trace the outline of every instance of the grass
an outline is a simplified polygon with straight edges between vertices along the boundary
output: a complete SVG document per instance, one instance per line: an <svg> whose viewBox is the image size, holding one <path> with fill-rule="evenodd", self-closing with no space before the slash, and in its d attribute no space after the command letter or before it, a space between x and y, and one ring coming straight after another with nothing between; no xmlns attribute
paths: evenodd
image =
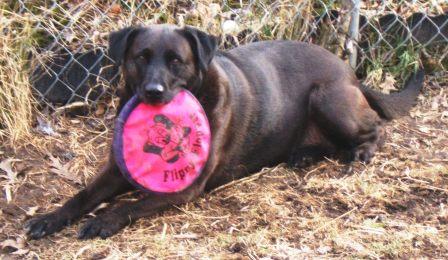
<svg viewBox="0 0 448 260"><path fill-rule="evenodd" d="M329 7L333 1L304 1L298 6L289 1L244 1L243 8L251 5L250 12L242 12L240 1L229 1L216 5L217 1L201 0L194 5L182 2L180 12L172 1L148 1L141 5L139 1L124 1L112 6L106 1L59 1L57 5L38 5L41 1L28 2L26 15L18 15L19 5L14 1L0 5L0 65L0 133L2 140L0 148L0 253L2 258L32 259L123 259L157 258L234 259L362 258L442 258L448 254L448 160L448 129L447 79L439 74L427 77L425 88L410 116L388 124L386 144L369 165L358 163L349 166L329 159L307 168L293 170L280 166L268 169L215 191L181 207L141 220L107 240L76 241L76 232L85 219L61 232L39 241L27 241L22 226L25 220L59 206L92 179L106 161L112 136L116 99L99 101L94 112L83 116L69 117L59 112L38 116L54 129L55 135L47 135L31 127L37 114L31 93L28 72L35 64L30 62L30 52L34 62L43 62L56 49L42 50L52 35L64 35L57 45L80 51L98 46L106 46L108 32L129 24L166 22L191 24L217 35L222 33L221 24L232 13L238 13L239 30L250 29L262 39L294 39L312 41L304 22ZM384 46L374 51L367 68L371 84L385 90L384 78L392 78L391 85L402 75L403 70L411 70L423 60L418 46L406 45L394 51ZM402 6L405 14L413 4L406 2L399 5L394 1L388 7ZM136 198L138 194L126 194L118 202ZM439 51L428 50L430 57L440 55ZM336 37L335 29L330 26L330 36ZM216 16L212 8L219 8ZM422 2L423 7L434 8ZM386 60L387 53L393 54Z"/></svg>
<svg viewBox="0 0 448 260"><path fill-rule="evenodd" d="M351 170L345 165L335 161L325 161L307 168L294 171L280 166L249 177L183 206L140 221L108 240L79 241L75 239L77 230L81 224L77 224L57 234L39 241L24 241L22 251L12 246L2 248L4 254L18 253L17 257L64 258L138 258L144 256L151 258L195 258L236 259L240 257L259 258L263 257L280 258L326 257L331 258L376 258L441 257L448 252L447 228L448 212L445 205L448 200L448 164L446 160L448 136L445 126L448 118L440 116L448 108L441 97L444 87L427 85L410 117L398 120L387 126L388 139L385 146L370 165L354 164ZM1 187L5 188L7 183L12 183L12 200L8 204L4 197L0 198L2 222L0 240L23 241L24 235L21 226L25 219L52 209L62 203L83 186L55 173L50 155L56 158L85 183L90 181L105 161L112 132L112 110L103 115L70 119L59 115L53 126L60 136L51 138L39 133L34 134L33 145L28 145L11 154L4 150L3 158L10 157L19 160L11 164L17 178L12 182L2 178ZM125 200L136 196L130 194L120 199Z"/></svg>
<svg viewBox="0 0 448 260"><path fill-rule="evenodd" d="M31 89L28 80L28 59L29 51L34 45L32 34L34 32L32 19L28 16L21 16L0 5L0 30L2 34L0 38L0 108L0 138L2 142L11 144L14 143L24 136L30 133L30 126L32 117L34 101L31 93Z"/></svg>

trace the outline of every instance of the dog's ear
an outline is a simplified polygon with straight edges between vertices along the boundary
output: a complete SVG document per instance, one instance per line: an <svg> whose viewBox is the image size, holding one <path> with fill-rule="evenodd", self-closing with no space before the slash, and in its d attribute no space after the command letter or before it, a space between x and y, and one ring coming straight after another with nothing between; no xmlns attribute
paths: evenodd
<svg viewBox="0 0 448 260"><path fill-rule="evenodd" d="M140 28L132 27L127 27L118 31L112 32L109 36L109 44L108 55L117 65L121 65L125 54L128 47L132 42L132 40L137 34L140 30Z"/></svg>
<svg viewBox="0 0 448 260"><path fill-rule="evenodd" d="M195 60L198 67L201 71L206 71L210 63L214 56L217 49L217 41L215 37L190 26L186 26L180 30L181 34L188 40L192 49Z"/></svg>

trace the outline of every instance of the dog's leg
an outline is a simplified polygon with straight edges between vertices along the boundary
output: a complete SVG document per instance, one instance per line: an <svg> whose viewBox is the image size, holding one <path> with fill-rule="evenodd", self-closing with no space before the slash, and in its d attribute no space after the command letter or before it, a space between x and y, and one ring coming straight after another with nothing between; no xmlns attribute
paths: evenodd
<svg viewBox="0 0 448 260"><path fill-rule="evenodd" d="M60 231L64 226L69 225L93 209L102 202L112 198L117 195L125 192L131 189L132 187L124 177L120 173L118 168L113 160L93 182L68 201L61 207L50 213L30 220L25 226L28 236L33 239L38 239L44 236Z"/></svg>
<svg viewBox="0 0 448 260"><path fill-rule="evenodd" d="M382 128L382 121L378 115L369 105L359 88L345 82L341 82L330 86L319 86L314 89L310 97L310 113L315 119L320 128L337 147L344 149L350 149L352 160L360 160L366 162L370 162L374 154L381 145L384 138L384 131Z"/></svg>
<svg viewBox="0 0 448 260"><path fill-rule="evenodd" d="M138 201L124 204L108 211L96 217L89 220L83 225L78 234L78 238L83 239L87 239L99 236L105 238L113 235L128 225L140 218L150 216L174 205L178 205L186 203L192 200L202 194L212 175L220 172L220 163L218 155L222 154L219 140L215 139L210 154L209 159L200 176L192 185L183 191L177 193L160 195L154 194L150 194ZM219 136L225 128L219 128L216 132Z"/></svg>
<svg viewBox="0 0 448 260"><path fill-rule="evenodd" d="M308 120L307 125L302 133L299 134L300 138L299 137L298 142L289 158L288 165L292 167L301 168L310 166L312 164L324 159L324 157L331 157L336 154L336 149L332 143L328 139L320 129L320 128L315 122L315 118L310 117Z"/></svg>
<svg viewBox="0 0 448 260"><path fill-rule="evenodd" d="M98 236L104 239L113 235L120 231L124 227L136 221L137 219L153 215L161 211L174 205L180 205L188 202L199 196L203 189L197 189L197 186L196 186L186 190L186 191L170 195L150 195L138 201L122 205L106 212L94 218L90 219L83 225L79 231L78 236L79 239L90 239Z"/></svg>
<svg viewBox="0 0 448 260"><path fill-rule="evenodd" d="M321 160L326 156L331 156L336 152L331 147L323 145L306 145L304 146L300 145L291 155L289 159L288 164L290 167L301 168L307 167Z"/></svg>

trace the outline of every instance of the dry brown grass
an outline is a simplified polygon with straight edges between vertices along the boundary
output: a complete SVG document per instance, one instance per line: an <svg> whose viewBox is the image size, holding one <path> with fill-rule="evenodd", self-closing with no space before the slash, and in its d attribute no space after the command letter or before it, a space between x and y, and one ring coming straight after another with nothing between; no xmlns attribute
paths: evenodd
<svg viewBox="0 0 448 260"><path fill-rule="evenodd" d="M39 116L54 129L55 135L47 135L30 126L33 113L26 70L27 50L35 53L35 44L27 35L37 35L29 26L40 20L55 35L66 22L67 14L71 17L69 29L60 44L72 48L86 48L105 44L107 32L127 24L135 24L144 20L148 23L165 21L192 24L217 34L221 32L220 24L230 13L224 8L218 10L218 18L213 17L214 1L201 0L194 12L174 14L171 1L160 1L160 7L151 0L137 11L138 20L129 14L138 3L129 0L129 6L110 7L106 1L68 1L71 5L60 5L62 10L49 12L44 4L30 16L19 16L2 8L0 17L1 31L19 22L24 25L15 33L0 37L0 68L2 137L17 142L0 144L0 257L7 259L123 259L160 258L237 259L358 258L403 258L416 257L445 258L448 254L448 105L447 101L448 81L445 77L428 77L424 90L410 116L388 124L386 145L369 165L356 163L351 167L329 159L305 169L293 170L281 166L264 171L220 189L179 208L170 210L152 218L143 219L107 240L78 241L75 237L78 229L85 219L61 232L38 241L27 241L22 226L25 220L59 206L92 179L107 157L113 126L114 102L109 100L101 102L97 111L86 116L70 118L59 113ZM310 1L303 1L299 7L288 1L274 1L270 4L259 1L252 14L244 14L239 24L241 29L252 28L266 39L285 38L304 39L302 24L289 19L300 10L311 10ZM140 194L129 194L120 198L118 202L133 199ZM230 2L232 8L238 8L238 2ZM85 34L94 36L85 40ZM45 52L36 57L44 58Z"/></svg>
<svg viewBox="0 0 448 260"><path fill-rule="evenodd" d="M12 180L2 179L1 187L11 186L11 201L7 203L5 195L0 198L2 207L0 239L12 244L3 248L3 253L14 258L30 258L37 256L43 259L74 258L80 259L103 258L113 259L130 258L200 258L229 259L266 257L276 259L311 257L343 258L348 257L376 258L443 257L448 254L448 210L446 206L448 202L448 144L446 87L431 82L425 88L410 116L387 125L388 138L385 146L370 165L355 163L352 169L331 159L305 169L291 170L281 166L269 169L204 196L196 201L148 219L143 219L108 240L79 241L75 238L79 223L57 234L38 241L26 241L22 227L24 220L36 214L46 212L61 204L83 186L75 183L72 178L59 175L52 169L56 166L49 156L54 156L84 183L91 179L106 158L113 120L109 115L71 119L57 117L53 126L60 136L50 138L39 133L34 134L36 146L28 145L13 154L3 149L2 159L9 157L19 161L11 162L16 178ZM133 199L139 194L129 194L119 200Z"/></svg>
<svg viewBox="0 0 448 260"><path fill-rule="evenodd" d="M18 15L3 8L0 3L0 108L0 140L11 144L29 134L33 109L33 100L30 85L28 81L28 72L27 67L29 51L34 45L32 34L32 28L33 24L30 17Z"/></svg>

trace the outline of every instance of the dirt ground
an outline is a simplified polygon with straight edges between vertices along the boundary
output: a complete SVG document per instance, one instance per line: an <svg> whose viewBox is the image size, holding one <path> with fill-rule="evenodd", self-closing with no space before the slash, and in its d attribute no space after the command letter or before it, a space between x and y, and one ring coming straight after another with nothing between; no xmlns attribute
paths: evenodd
<svg viewBox="0 0 448 260"><path fill-rule="evenodd" d="M424 90L410 116L388 123L386 144L370 165L358 163L349 166L330 159L304 169L293 170L281 166L269 169L205 195L194 202L153 217L141 220L111 238L82 241L76 239L77 231L86 218L56 234L37 241L27 241L22 225L30 217L47 212L60 205L85 185L94 176L106 159L113 127L113 111L97 111L91 116L71 118L54 115L50 123L55 132L49 136L36 129L29 141L14 149L4 145L0 147L0 209L0 227L1 259L134 259L149 258L248 259L347 258L404 258L415 257L448 258L448 89L446 83L437 83L427 78ZM123 201L135 199L140 194L128 194L118 200ZM106 209L102 207L94 214L99 214Z"/></svg>

